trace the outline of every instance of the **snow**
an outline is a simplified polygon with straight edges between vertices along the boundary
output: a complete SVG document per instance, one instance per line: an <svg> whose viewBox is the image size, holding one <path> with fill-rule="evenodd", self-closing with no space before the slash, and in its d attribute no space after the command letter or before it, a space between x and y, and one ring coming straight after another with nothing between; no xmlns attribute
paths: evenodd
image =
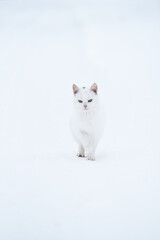
<svg viewBox="0 0 160 240"><path fill-rule="evenodd" d="M160 239L159 221L160 215L160 96L160 71L159 67L160 55L160 7L157 1L109 1L48 1L17 1L0 1L0 175L0 239L7 240L26 240L30 239L81 240L95 239L106 240L134 239L156 240ZM106 128L98 149L96 161L90 161L76 157L76 144L71 135L69 127L69 120L72 108L72 84L82 85L90 85L96 81L99 87L99 95L106 111Z"/></svg>

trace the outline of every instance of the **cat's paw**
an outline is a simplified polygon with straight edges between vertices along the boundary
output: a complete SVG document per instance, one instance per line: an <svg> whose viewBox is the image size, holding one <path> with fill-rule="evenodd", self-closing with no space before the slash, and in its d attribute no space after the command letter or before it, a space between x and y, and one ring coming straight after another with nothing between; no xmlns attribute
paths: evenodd
<svg viewBox="0 0 160 240"><path fill-rule="evenodd" d="M77 157L85 157L85 156L81 154L77 154Z"/></svg>
<svg viewBox="0 0 160 240"><path fill-rule="evenodd" d="M89 155L91 156L87 156L87 160L95 161L95 156Z"/></svg>

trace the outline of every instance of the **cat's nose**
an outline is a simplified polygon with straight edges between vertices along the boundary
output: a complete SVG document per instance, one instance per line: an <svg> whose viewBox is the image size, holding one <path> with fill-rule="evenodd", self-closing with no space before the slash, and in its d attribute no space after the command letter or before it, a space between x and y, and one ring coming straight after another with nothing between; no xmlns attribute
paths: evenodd
<svg viewBox="0 0 160 240"><path fill-rule="evenodd" d="M87 105L85 103L84 106L85 110L87 107Z"/></svg>

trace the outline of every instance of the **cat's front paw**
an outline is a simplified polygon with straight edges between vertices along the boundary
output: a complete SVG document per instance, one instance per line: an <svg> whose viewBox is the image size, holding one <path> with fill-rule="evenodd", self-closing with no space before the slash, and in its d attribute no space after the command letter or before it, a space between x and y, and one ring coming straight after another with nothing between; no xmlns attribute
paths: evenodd
<svg viewBox="0 0 160 240"><path fill-rule="evenodd" d="M87 155L87 160L95 161L95 156L91 155L89 155L88 157Z"/></svg>
<svg viewBox="0 0 160 240"><path fill-rule="evenodd" d="M82 154L77 154L77 157L86 157Z"/></svg>

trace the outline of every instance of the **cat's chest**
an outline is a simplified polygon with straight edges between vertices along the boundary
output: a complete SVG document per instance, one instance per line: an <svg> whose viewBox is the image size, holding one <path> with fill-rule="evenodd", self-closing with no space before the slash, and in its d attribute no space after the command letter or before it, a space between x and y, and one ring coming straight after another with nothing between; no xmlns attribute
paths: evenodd
<svg viewBox="0 0 160 240"><path fill-rule="evenodd" d="M78 125L79 129L87 131L89 131L95 128L96 124L96 120L95 116L81 115L83 116L80 116L77 120Z"/></svg>

